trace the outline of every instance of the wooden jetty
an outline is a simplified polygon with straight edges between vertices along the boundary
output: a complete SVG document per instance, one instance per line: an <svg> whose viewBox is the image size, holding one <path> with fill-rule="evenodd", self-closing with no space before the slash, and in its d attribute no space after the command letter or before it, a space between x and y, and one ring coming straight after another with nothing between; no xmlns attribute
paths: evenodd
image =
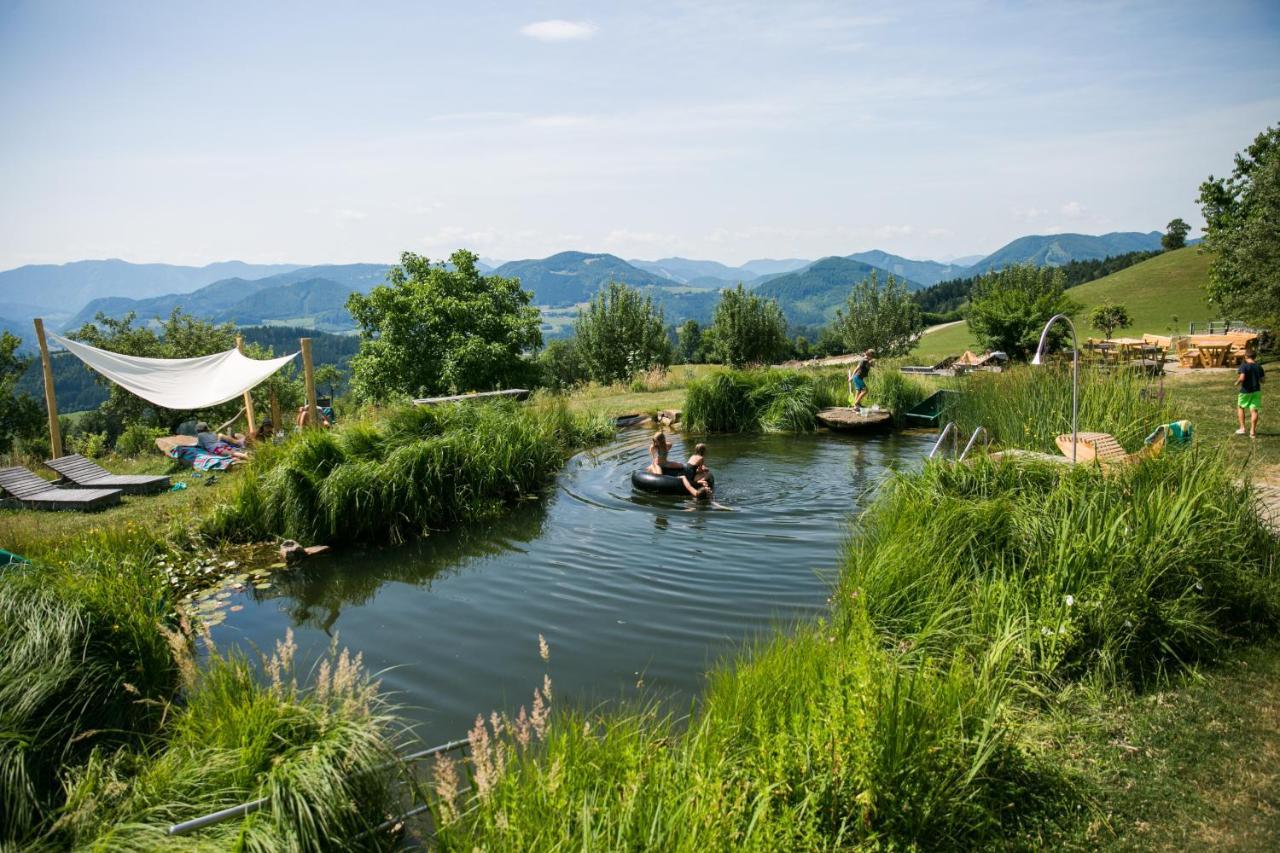
<svg viewBox="0 0 1280 853"><path fill-rule="evenodd" d="M426 406L465 401L508 398L520 401L526 400L531 392L526 389L508 389L499 391L477 392L473 393L438 397L414 399L413 404Z"/></svg>
<svg viewBox="0 0 1280 853"><path fill-rule="evenodd" d="M833 430L848 432L871 432L891 429L893 425L893 415L888 411L868 411L864 414L859 414L857 410L851 407L837 407L823 410L817 413L816 418L824 426Z"/></svg>

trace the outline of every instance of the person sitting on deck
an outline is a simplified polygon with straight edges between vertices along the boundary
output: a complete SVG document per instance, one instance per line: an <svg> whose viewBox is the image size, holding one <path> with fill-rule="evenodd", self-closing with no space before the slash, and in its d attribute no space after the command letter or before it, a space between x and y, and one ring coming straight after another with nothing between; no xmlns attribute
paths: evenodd
<svg viewBox="0 0 1280 853"><path fill-rule="evenodd" d="M710 472L705 463L706 444L698 443L695 447L695 452L684 462L684 471L680 476L681 483L691 496L702 499L710 499L713 490L709 480Z"/></svg>
<svg viewBox="0 0 1280 853"><path fill-rule="evenodd" d="M332 409L331 407L317 405L317 410L321 426L325 428L331 427ZM304 405L298 408L298 413L295 424L297 428L301 428L307 424L308 420L308 406Z"/></svg>
<svg viewBox="0 0 1280 853"><path fill-rule="evenodd" d="M660 475L666 473L664 469L668 464L668 457L670 446L664 433L660 430L653 435L649 448L649 454L652 461L646 470L650 473Z"/></svg>
<svg viewBox="0 0 1280 853"><path fill-rule="evenodd" d="M239 460L247 460L249 457L245 450L244 440L235 436L213 432L206 422L201 421L196 424L196 437L198 446L207 453L220 456L226 456Z"/></svg>

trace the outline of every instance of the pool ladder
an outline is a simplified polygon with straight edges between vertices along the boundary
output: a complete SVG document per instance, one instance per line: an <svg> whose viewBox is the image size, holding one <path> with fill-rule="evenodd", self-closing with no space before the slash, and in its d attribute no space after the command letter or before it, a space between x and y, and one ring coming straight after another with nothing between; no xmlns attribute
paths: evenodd
<svg viewBox="0 0 1280 853"><path fill-rule="evenodd" d="M957 425L954 421L950 421L944 427L928 455L930 459L935 458L949 436L951 440L951 458L956 461L963 461L973 448L980 435L984 437L983 447L989 446L991 442L990 434L984 426L979 425L970 436L962 451L959 450L959 442L960 434Z"/></svg>

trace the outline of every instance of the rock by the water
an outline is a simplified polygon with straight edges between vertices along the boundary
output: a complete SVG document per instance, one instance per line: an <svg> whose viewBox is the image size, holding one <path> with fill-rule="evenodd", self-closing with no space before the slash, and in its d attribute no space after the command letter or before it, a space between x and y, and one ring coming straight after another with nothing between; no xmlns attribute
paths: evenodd
<svg viewBox="0 0 1280 853"><path fill-rule="evenodd" d="M881 411L868 411L864 414L860 414L853 407L837 407L819 411L816 416L819 422L830 429L842 431L877 431L891 428L893 424L893 418L891 412Z"/></svg>

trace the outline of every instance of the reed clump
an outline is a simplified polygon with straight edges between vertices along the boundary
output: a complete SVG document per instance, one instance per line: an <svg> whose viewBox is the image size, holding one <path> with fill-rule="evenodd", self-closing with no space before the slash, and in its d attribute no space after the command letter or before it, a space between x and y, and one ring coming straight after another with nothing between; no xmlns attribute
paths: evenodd
<svg viewBox="0 0 1280 853"><path fill-rule="evenodd" d="M817 426L816 413L839 403L840 386L834 375L809 373L787 370L767 369L763 370L726 370L692 382L687 387L683 416L689 427L699 432L813 431Z"/></svg>
<svg viewBox="0 0 1280 853"><path fill-rule="evenodd" d="M229 501L216 507L204 523L204 532L216 538L237 541L259 541L278 536L309 542L402 541L488 513L540 490L574 450L612 433L612 426L602 418L572 414L562 399L552 398L533 404L496 403L395 409L377 419L353 423L331 431L307 430L255 457Z"/></svg>

